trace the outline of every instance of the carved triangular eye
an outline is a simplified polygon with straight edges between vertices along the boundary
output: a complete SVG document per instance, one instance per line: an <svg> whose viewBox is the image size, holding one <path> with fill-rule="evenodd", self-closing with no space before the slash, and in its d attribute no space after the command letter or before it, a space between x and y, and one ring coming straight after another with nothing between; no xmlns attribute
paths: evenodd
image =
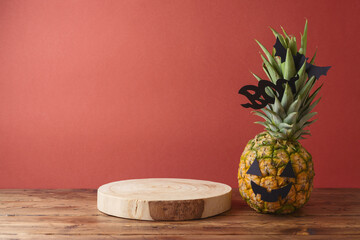
<svg viewBox="0 0 360 240"><path fill-rule="evenodd" d="M293 169L291 165L291 161L290 160L281 174L280 176L283 177L295 178L295 175Z"/></svg>
<svg viewBox="0 0 360 240"><path fill-rule="evenodd" d="M259 166L259 163L257 159L255 158L254 162L252 164L249 169L248 168L247 174L257 175L258 176L262 176Z"/></svg>

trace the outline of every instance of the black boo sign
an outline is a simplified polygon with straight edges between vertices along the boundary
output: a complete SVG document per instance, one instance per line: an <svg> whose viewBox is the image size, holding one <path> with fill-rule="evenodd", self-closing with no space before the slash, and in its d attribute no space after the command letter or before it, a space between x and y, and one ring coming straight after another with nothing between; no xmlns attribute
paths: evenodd
<svg viewBox="0 0 360 240"><path fill-rule="evenodd" d="M277 98L281 100L283 96L285 90L283 86L284 84L288 83L290 87L293 94L295 94L296 90L295 81L299 79L299 75L297 75L289 80L283 79L278 79L275 84L269 81L265 80L259 80L258 86L252 85L247 85L243 87L239 90L239 94L246 96L251 103L241 104L243 107L248 108L259 109L263 108L268 104L274 104L275 98L268 95L265 90L268 87L272 89L276 93L278 93ZM255 93L251 93L251 91Z"/></svg>

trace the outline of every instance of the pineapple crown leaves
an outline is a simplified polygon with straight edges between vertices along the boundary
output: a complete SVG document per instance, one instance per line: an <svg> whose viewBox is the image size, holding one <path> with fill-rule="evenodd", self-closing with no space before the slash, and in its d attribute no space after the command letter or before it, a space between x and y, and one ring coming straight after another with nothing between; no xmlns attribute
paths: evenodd
<svg viewBox="0 0 360 240"><path fill-rule="evenodd" d="M316 57L316 51L309 64L305 57L307 45L307 28L308 24L306 20L304 32L301 36L301 47L297 51L297 42L295 37L287 34L282 27L283 35L272 28L270 28L276 39L276 43L271 53L258 41L256 41L264 53L265 57L261 54L263 62L262 66L265 73L271 82L276 84L279 79L288 80L288 82L282 83L283 91L281 95L271 87L264 88L267 96L272 98L274 102L271 102L259 111L252 111L256 115L261 117L266 121L260 122L254 122L264 126L267 131L272 137L283 140L294 140L305 139L304 136L310 135L310 131L303 129L316 121L310 119L318 113L312 111L319 102L321 98L315 99L321 89L322 85L318 87L313 91L316 81L321 75L325 75L330 67L320 67L313 65ZM290 80L295 79L295 91L291 91ZM264 81L257 75L252 73L255 78L259 81ZM257 101L262 102L266 97L262 96Z"/></svg>

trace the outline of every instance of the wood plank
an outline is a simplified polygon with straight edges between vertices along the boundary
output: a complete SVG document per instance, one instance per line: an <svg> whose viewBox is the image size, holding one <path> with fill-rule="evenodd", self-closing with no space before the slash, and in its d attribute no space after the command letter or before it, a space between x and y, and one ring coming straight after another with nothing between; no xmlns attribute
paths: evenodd
<svg viewBox="0 0 360 240"><path fill-rule="evenodd" d="M60 233L97 234L105 233L112 234L116 234L120 232L128 235L151 234L155 231L164 234L193 234L197 235L204 234L212 234L216 235L220 234L260 234L279 235L283 234L290 235L302 234L302 233L314 235L323 234L333 235L340 234L345 234L360 235L360 222L358 216L336 217L314 217L302 218L292 217L285 220L283 216L261 215L239 218L235 218L227 216L220 216L203 220L187 222L181 221L172 223L166 222L149 222L128 220L105 216L97 216L93 217L83 216L70 217L66 216L29 216L9 217L5 220L0 220L0 232L4 234L10 234L14 232L24 232L34 234L62 234Z"/></svg>
<svg viewBox="0 0 360 240"><path fill-rule="evenodd" d="M258 214L247 206L241 198L237 190L233 191L232 209L226 213L210 218L192 221L158 222L137 221L113 217L103 214L96 209L96 190L10 190L0 190L0 239L91 239L108 239L112 238L121 239L216 239L301 239L308 234L313 239L360 239L360 189L315 189L309 202L305 207L290 215L282 216Z"/></svg>
<svg viewBox="0 0 360 240"><path fill-rule="evenodd" d="M113 235L50 235L0 235L0 239L5 240L50 240L54 239L59 240L84 240L82 239L91 240L97 240L102 239L106 240L110 239L129 240L148 240L152 239L161 240L186 240L190 239L195 240L207 240L211 239L218 240L222 240L226 239L233 240L256 240L260 239L269 240L302 240L306 239L319 240L329 239L334 240L357 240L360 238L358 236L344 235L328 235L314 236L302 235L292 235L288 236L284 235L191 235L191 239L189 236L171 235L119 235L121 234Z"/></svg>
<svg viewBox="0 0 360 240"><path fill-rule="evenodd" d="M60 201L50 206L44 202L39 203L29 202L22 202L20 207L18 206L18 202L0 202L0 216L37 216L41 215L46 216L55 216L59 215L68 216L73 216L84 215L95 216L103 214L96 209L96 201L82 202L75 203L68 201ZM360 216L360 203L353 203L345 205L337 205L333 203L322 203L320 206L310 201L306 206L292 214L292 216L343 216ZM233 201L231 210L225 213L228 216L240 216L247 215L256 216L259 214L245 205L240 205ZM6 204L8 209L6 211L1 211L1 207Z"/></svg>
<svg viewBox="0 0 360 240"><path fill-rule="evenodd" d="M39 195L39 191L33 190L24 191L20 190L20 195L18 190L5 191L1 190L0 198L5 199L0 201L0 216L4 214L1 210L2 206L7 208L6 214L19 216L22 215L65 215L69 216L84 215L89 214L93 216L102 214L96 208L96 190L76 190L72 191L56 190L49 191L47 190ZM319 196L322 191L316 190L306 206L300 209L293 214L295 216L310 216L327 215L331 216L338 215L342 216L351 215L360 215L360 199L357 197L359 194L351 197L351 201L342 201L343 196L350 196L349 190L338 198L333 197L330 201L327 195L336 195L331 192L325 195ZM232 209L225 214L230 215L257 215L259 214L249 208L241 198L236 188L233 192ZM28 196L25 199L23 191ZM47 197L45 202L44 195ZM344 204L339 204L340 201Z"/></svg>

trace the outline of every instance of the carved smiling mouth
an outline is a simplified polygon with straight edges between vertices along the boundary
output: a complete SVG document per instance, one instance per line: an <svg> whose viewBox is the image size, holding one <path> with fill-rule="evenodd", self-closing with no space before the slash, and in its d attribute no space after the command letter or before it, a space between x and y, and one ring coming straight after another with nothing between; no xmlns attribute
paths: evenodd
<svg viewBox="0 0 360 240"><path fill-rule="evenodd" d="M280 196L284 199L288 194L291 188L293 183L289 183L289 184L281 188L272 190L269 193L266 188L262 187L255 183L256 182L251 181L251 186L253 191L255 195L260 194L261 194L261 200L269 202L275 202L279 200L279 196Z"/></svg>

